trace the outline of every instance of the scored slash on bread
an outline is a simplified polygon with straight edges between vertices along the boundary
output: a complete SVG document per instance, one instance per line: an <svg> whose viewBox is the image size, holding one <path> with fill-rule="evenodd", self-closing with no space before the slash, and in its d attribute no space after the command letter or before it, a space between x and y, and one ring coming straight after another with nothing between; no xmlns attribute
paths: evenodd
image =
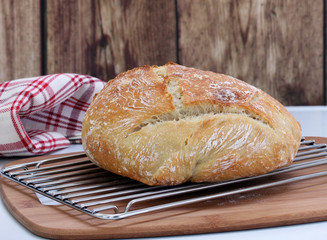
<svg viewBox="0 0 327 240"><path fill-rule="evenodd" d="M119 75L108 83L105 87L94 99L83 120L82 141L85 152L94 163L107 170L142 182L149 185L177 185L188 181L197 182L217 182L262 174L290 164L296 155L301 140L301 127L291 114L276 100L262 90L229 76L170 63L163 66L146 66L133 69Z"/></svg>

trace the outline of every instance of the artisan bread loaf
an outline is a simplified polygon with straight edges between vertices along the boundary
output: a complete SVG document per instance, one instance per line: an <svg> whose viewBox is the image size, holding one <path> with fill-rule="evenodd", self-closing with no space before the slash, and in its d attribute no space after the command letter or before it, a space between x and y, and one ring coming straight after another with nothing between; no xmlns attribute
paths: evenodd
<svg viewBox="0 0 327 240"><path fill-rule="evenodd" d="M264 92L244 82L229 76L173 64L167 64L163 66L144 66L122 73L108 83L105 87L94 99L86 113L83 121L82 140L84 149L87 155L95 164L111 172L137 180L149 185L177 185L188 181L197 182L215 182L263 174L291 163L297 152L301 137L301 126L279 102Z"/></svg>

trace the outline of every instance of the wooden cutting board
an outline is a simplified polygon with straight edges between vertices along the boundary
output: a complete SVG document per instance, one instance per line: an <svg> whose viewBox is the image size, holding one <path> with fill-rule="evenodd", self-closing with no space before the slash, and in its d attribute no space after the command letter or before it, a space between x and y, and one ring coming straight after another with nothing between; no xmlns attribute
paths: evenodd
<svg viewBox="0 0 327 240"><path fill-rule="evenodd" d="M46 238L77 239L131 238L136 237L149 237L230 231L287 225L327 220L327 177L323 177L294 183L253 192L245 193L186 206L135 216L120 220L101 220L62 205L56 206L45 206L40 203L34 192L3 177L1 177L1 192L3 200L9 210L18 221L33 233ZM46 157L37 157L20 160L7 165L33 161L48 158ZM327 143L327 139L314 137L317 143ZM320 170L327 170L327 166L322 166ZM303 172L311 172L311 170L304 170Z"/></svg>

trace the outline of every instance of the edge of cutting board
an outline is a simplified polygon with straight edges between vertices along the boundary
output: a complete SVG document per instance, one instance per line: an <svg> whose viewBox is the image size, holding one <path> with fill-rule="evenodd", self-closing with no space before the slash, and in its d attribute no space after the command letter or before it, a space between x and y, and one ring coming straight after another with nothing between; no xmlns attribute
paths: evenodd
<svg viewBox="0 0 327 240"><path fill-rule="evenodd" d="M8 209L19 222L34 234L47 238L58 239L93 239L147 237L193 234L240 230L296 224L327 220L327 177L318 178L267 189L237 195L171 209L136 216L120 220L101 220L62 205L58 206L45 206L40 203L34 192L1 176L0 186L3 201ZM6 166L49 158L53 156L47 156L35 157L14 161ZM327 143L327 138L315 137L306 137L306 139L315 139L317 143Z"/></svg>

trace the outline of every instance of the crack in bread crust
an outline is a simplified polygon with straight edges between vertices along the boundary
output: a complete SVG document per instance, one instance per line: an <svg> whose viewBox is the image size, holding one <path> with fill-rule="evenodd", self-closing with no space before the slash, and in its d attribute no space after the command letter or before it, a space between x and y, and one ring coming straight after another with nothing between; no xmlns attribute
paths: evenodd
<svg viewBox="0 0 327 240"><path fill-rule="evenodd" d="M159 124L163 122L172 121L188 120L202 116L207 115L233 114L239 114L253 119L273 129L275 129L271 125L260 116L249 111L244 109L234 109L225 108L221 108L215 105L209 104L204 104L196 106L185 106L183 102L183 93L180 86L179 79L175 78L171 79L167 79L167 76L160 74L156 74L160 77L164 78L166 85L167 94L171 96L173 105L174 107L174 111L167 113L159 115L153 116L149 119L144 121L138 126L131 130L131 131L128 135L142 130L145 126ZM248 102L252 103L258 100L261 96L260 92L256 92L251 98Z"/></svg>

